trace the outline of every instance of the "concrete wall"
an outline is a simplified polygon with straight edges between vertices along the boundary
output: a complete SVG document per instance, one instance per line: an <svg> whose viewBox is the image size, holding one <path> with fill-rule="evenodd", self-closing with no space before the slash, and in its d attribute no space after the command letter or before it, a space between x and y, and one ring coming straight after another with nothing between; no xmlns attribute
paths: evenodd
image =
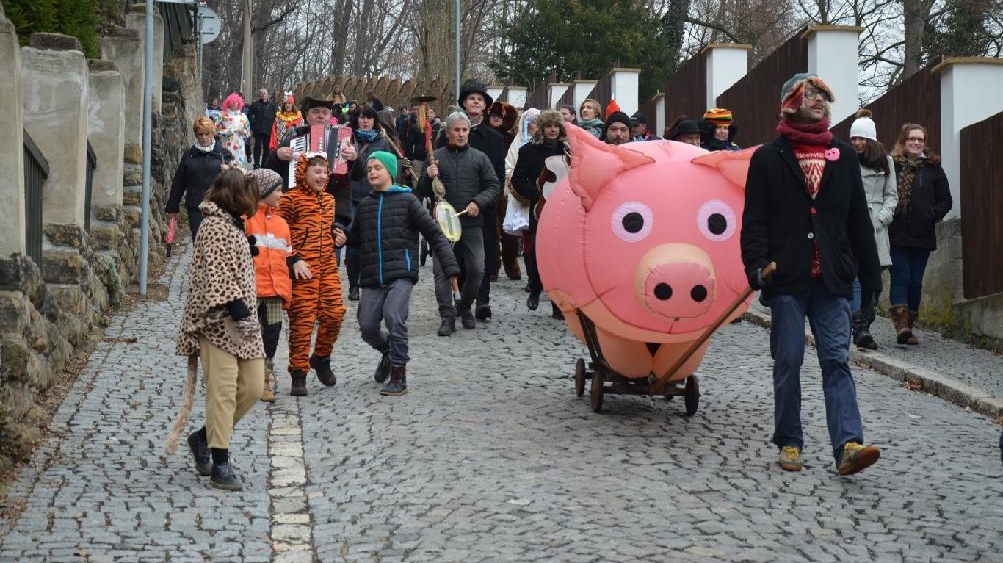
<svg viewBox="0 0 1003 563"><path fill-rule="evenodd" d="M1003 90L1003 59L973 58L950 58L936 66L933 71L941 76L941 128L940 151L945 172L949 182L954 204L947 218L960 217L960 191L964 188L960 182L960 132L962 128L988 118L1003 111L1003 96L997 94Z"/></svg>
<svg viewBox="0 0 1003 563"><path fill-rule="evenodd" d="M22 96L20 76L20 48L14 27L4 15L0 5L0 75L10 78L0 82L0 115L7 116L7 130L10 137L0 148L0 168L3 172L0 182L0 209L4 209L4 219L0 224L0 257L15 253L25 254L26 248L25 231L26 227L23 149L23 126L21 100Z"/></svg>
<svg viewBox="0 0 1003 563"><path fill-rule="evenodd" d="M816 26L809 29L805 34L808 39L808 72L817 74L829 85L837 99L830 105L830 115L831 123L836 124L856 112L859 107L858 80L859 71L856 54L859 46L859 35L863 28L850 26Z"/></svg>
<svg viewBox="0 0 1003 563"><path fill-rule="evenodd" d="M72 37L56 34L33 34L30 46L23 48L21 76L23 91L24 126L49 161L50 172L43 194L43 223L84 226L84 188L86 175L87 103L89 80L87 65L79 41Z"/></svg>

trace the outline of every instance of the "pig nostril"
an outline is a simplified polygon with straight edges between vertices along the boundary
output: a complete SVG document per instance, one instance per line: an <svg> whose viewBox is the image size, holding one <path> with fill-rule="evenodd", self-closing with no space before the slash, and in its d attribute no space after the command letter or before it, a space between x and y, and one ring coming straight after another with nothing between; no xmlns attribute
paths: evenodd
<svg viewBox="0 0 1003 563"><path fill-rule="evenodd" d="M654 291L655 296L660 300L667 300L671 298L672 294L672 290L671 286L665 283L660 283L655 286Z"/></svg>
<svg viewBox="0 0 1003 563"><path fill-rule="evenodd" d="M705 300L708 294L707 290L704 286L700 285L695 285L691 291L691 296L694 301L699 303Z"/></svg>

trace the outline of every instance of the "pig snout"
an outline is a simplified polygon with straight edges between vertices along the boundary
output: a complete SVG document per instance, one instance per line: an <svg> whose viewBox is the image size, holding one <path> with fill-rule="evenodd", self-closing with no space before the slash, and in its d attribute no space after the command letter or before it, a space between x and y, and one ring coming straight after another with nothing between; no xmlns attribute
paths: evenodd
<svg viewBox="0 0 1003 563"><path fill-rule="evenodd" d="M715 293L715 276L712 262L705 252L693 245L673 243L659 246L646 253L639 264L637 280L638 296L646 307L656 314L671 318L694 318L706 313L713 305Z"/></svg>

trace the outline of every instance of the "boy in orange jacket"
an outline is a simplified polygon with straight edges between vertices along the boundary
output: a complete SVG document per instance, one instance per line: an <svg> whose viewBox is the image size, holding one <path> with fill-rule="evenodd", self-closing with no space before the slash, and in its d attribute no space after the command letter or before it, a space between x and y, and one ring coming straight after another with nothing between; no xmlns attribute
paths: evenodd
<svg viewBox="0 0 1003 563"><path fill-rule="evenodd" d="M256 286L258 319L261 325L265 352L265 382L261 401L274 402L273 384L277 383L274 373L274 357L281 332L283 312L290 305L292 298L292 286L289 272L298 258L293 255L288 224L278 213L279 202L283 195L283 182L281 176L270 169L258 168L250 174L256 183L259 194L258 211L246 221L246 233L253 238Z"/></svg>

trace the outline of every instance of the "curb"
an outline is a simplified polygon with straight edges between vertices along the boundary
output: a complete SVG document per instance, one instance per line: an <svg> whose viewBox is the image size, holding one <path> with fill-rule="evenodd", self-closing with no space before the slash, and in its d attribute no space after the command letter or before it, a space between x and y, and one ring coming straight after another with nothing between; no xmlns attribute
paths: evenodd
<svg viewBox="0 0 1003 563"><path fill-rule="evenodd" d="M999 420L1003 415L1003 399L996 398L983 391L941 374L901 360L877 351L862 351L851 346L849 353L849 361L902 382L908 383L911 388L931 394L967 409ZM771 326L770 316L757 311L747 310L743 318L752 324L766 328ZM809 328L805 330L806 338L808 344L814 347L815 343Z"/></svg>

